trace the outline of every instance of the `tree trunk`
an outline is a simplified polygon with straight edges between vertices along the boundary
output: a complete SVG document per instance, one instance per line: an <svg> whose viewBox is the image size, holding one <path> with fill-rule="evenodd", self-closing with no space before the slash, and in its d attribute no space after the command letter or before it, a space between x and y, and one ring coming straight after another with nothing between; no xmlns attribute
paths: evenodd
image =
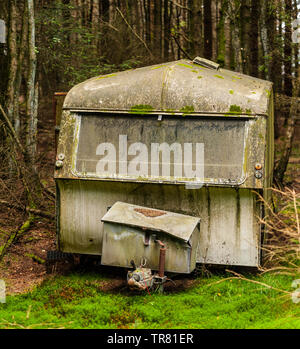
<svg viewBox="0 0 300 349"><path fill-rule="evenodd" d="M227 11L224 20L224 33L225 47L225 51L224 60L225 68L230 69L231 67L231 34L230 19L228 14Z"/></svg>
<svg viewBox="0 0 300 349"><path fill-rule="evenodd" d="M162 35L162 15L161 0L155 0L154 5L154 49L158 58L162 58L162 39L161 41Z"/></svg>
<svg viewBox="0 0 300 349"><path fill-rule="evenodd" d="M169 53L170 35L170 27L171 23L169 9L169 2L168 0L164 0L164 60L167 61L168 61L169 57Z"/></svg>
<svg viewBox="0 0 300 349"><path fill-rule="evenodd" d="M300 83L299 79L294 79L293 96L290 109L290 114L288 119L287 124L285 139L285 144L284 149L278 164L275 169L274 173L274 177L278 184L280 185L283 183L284 177L286 171L290 156L292 148L295 132L295 128L297 119L299 103L300 91ZM300 75L300 68L298 68L298 75Z"/></svg>
<svg viewBox="0 0 300 349"><path fill-rule="evenodd" d="M284 69L285 73L284 80L284 93L289 96L293 95L292 94L292 37L291 39L292 33L291 27L292 13L292 0L285 0L285 16L286 20L285 23L284 46Z"/></svg>
<svg viewBox="0 0 300 349"><path fill-rule="evenodd" d="M9 118L13 125L15 124L15 120L13 119L14 115L14 98L16 78L17 71L18 67L17 48L17 5L15 0L11 0L9 4L10 5L9 10L9 17L8 40L8 44L9 66L9 72L6 97L6 102L5 107Z"/></svg>
<svg viewBox="0 0 300 349"><path fill-rule="evenodd" d="M21 84L22 78L22 72L25 64L25 70L27 65L25 63L24 65L24 59L27 46L28 32L28 13L26 4L25 3L23 14L22 26L22 30L20 44L18 60L17 72L16 77L14 99L14 112L13 110L14 115L13 120L14 118L14 127L17 135L19 136L20 130L20 123L19 106L20 100L19 102Z"/></svg>
<svg viewBox="0 0 300 349"><path fill-rule="evenodd" d="M212 59L212 22L211 5L211 1L209 0L204 0L204 57L208 59Z"/></svg>
<svg viewBox="0 0 300 349"><path fill-rule="evenodd" d="M26 159L30 167L30 168L34 169L35 157L36 157L37 137L37 94L38 90L37 86L35 82L36 72L36 63L35 40L35 30L34 7L33 0L27 0L28 12L28 66L27 89L26 112Z"/></svg>
<svg viewBox="0 0 300 349"><path fill-rule="evenodd" d="M211 19L212 33L211 37L212 41L212 54L211 58L213 61L217 61L217 53L218 47L217 42L217 4L218 0L211 0Z"/></svg>
<svg viewBox="0 0 300 349"><path fill-rule="evenodd" d="M242 2L241 15L241 20L242 48L242 60L243 72L248 75L250 74L250 67L251 63L250 61L251 39L251 0L243 0Z"/></svg>
<svg viewBox="0 0 300 349"><path fill-rule="evenodd" d="M255 76L253 77L258 77L258 63L259 65L258 58L258 45L259 27L258 22L259 24L259 0L252 0L251 12L250 17L251 15L251 27L249 35L249 41L250 39L249 46L249 71L250 75Z"/></svg>

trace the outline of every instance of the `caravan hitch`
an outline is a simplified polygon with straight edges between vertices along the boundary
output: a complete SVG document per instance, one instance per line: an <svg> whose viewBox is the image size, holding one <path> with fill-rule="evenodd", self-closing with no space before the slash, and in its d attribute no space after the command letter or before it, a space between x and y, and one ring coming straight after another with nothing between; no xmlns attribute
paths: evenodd
<svg viewBox="0 0 300 349"><path fill-rule="evenodd" d="M127 281L130 289L148 290L155 289L159 291L159 292L163 292L163 284L166 282L167 278L164 274L165 270L165 266L166 250L165 244L160 240L156 239L156 237L154 234L154 241L160 245L159 264L159 268L158 273L153 275L150 268L143 268L146 264L146 259L139 268L136 268L135 262L132 259L131 264L134 270L127 273Z"/></svg>

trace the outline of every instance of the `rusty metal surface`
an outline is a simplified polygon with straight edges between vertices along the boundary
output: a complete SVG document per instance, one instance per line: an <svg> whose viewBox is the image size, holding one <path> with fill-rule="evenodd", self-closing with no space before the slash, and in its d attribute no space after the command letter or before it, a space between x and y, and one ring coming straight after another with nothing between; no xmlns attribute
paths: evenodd
<svg viewBox="0 0 300 349"><path fill-rule="evenodd" d="M273 83L224 69L209 69L187 60L181 60L173 62L125 71L92 78L72 88L66 97L63 109L80 110L96 110L100 112L112 112L121 111L129 113L136 113L149 114L161 112L180 115L206 113L230 115L268 115L268 110Z"/></svg>
<svg viewBox="0 0 300 349"><path fill-rule="evenodd" d="M165 212L162 215L152 216L146 211L150 209L154 214L156 210L122 202L116 202L104 216L101 220L104 222L116 223L146 229L153 231L157 231L166 233L186 242L188 242L196 226L200 222L200 218L166 211L159 210L158 213Z"/></svg>

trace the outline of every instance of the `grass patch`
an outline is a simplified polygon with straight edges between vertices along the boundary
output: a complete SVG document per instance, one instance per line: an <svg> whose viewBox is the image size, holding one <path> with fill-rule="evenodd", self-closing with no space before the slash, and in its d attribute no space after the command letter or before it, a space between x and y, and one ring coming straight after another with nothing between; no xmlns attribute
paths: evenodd
<svg viewBox="0 0 300 349"><path fill-rule="evenodd" d="M6 304L0 304L0 328L87 328L91 329L118 328L149 328L153 329L170 328L220 329L269 328L300 328L300 304L293 303L289 295L246 281L233 278L222 280L233 276L231 274L221 275L215 275L210 278L198 278L195 282L194 286L181 292L150 295L146 293L136 294L103 291L102 286L111 281L96 273L88 273L84 274L74 273L67 276L57 276L46 281L31 292L22 295L8 296ZM251 279L260 281L282 290L293 292L292 283L294 276L265 274L261 276L246 276Z"/></svg>

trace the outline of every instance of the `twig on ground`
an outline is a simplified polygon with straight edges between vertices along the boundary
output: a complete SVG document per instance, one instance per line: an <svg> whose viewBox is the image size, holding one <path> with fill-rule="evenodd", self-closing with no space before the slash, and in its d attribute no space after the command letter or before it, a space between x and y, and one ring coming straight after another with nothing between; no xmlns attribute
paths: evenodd
<svg viewBox="0 0 300 349"><path fill-rule="evenodd" d="M280 289L277 288L272 286L255 280L249 279L245 277L238 273L228 269L225 270L230 273L231 273L237 277L238 279L249 282L260 285L273 290L290 295L291 295L291 292Z"/></svg>

